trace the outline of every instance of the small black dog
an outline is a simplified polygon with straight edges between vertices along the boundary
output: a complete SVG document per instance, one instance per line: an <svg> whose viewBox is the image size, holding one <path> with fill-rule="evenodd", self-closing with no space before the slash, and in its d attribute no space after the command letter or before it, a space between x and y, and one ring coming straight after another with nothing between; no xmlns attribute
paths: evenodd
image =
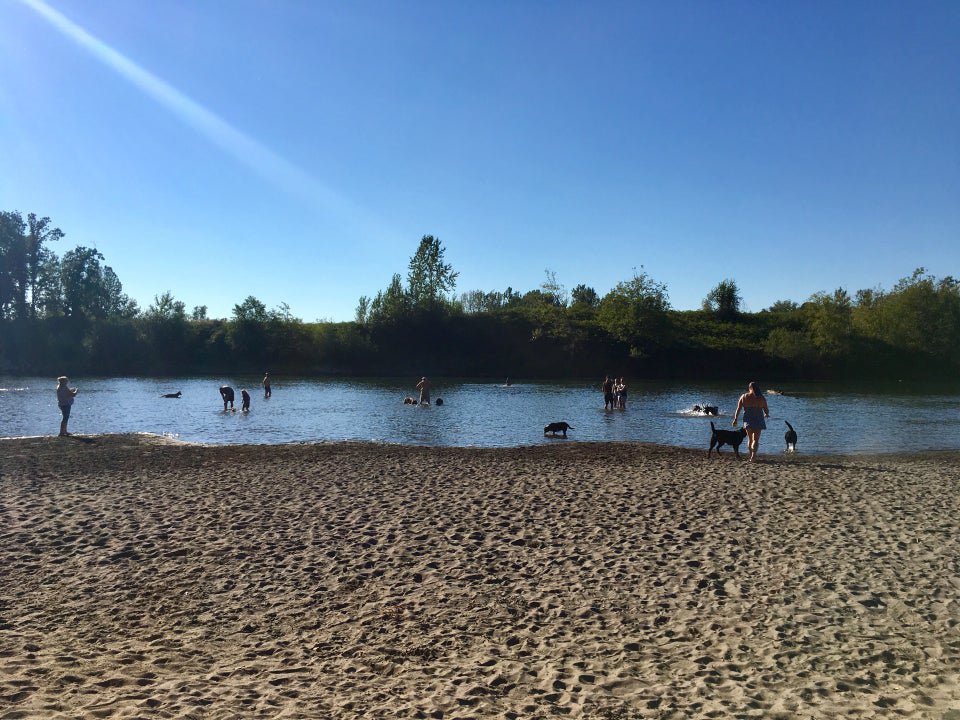
<svg viewBox="0 0 960 720"><path fill-rule="evenodd" d="M435 405L438 406L443 406L444 402L442 398L437 398L435 402Z"/></svg>
<svg viewBox="0 0 960 720"><path fill-rule="evenodd" d="M788 452L796 452L796 446L798 437L796 432L793 427L789 422L785 421L786 424L789 429L785 434L786 450Z"/></svg>
<svg viewBox="0 0 960 720"><path fill-rule="evenodd" d="M562 432L563 437L567 437L567 429L574 429L567 422L552 422L544 427L544 434L550 433L555 434L559 432Z"/></svg>
<svg viewBox="0 0 960 720"><path fill-rule="evenodd" d="M719 456L720 452L720 447L726 444L732 447L737 458L740 459L739 451L739 447L746 436L746 430L743 426L738 430L717 430L711 420L711 426L712 432L708 454L708 458L715 446Z"/></svg>
<svg viewBox="0 0 960 720"><path fill-rule="evenodd" d="M717 416L719 411L718 406L700 405L694 405L692 409L695 412L702 413L708 415Z"/></svg>
<svg viewBox="0 0 960 720"><path fill-rule="evenodd" d="M179 391L175 393L170 393L161 395L162 398L180 398L183 392Z"/></svg>

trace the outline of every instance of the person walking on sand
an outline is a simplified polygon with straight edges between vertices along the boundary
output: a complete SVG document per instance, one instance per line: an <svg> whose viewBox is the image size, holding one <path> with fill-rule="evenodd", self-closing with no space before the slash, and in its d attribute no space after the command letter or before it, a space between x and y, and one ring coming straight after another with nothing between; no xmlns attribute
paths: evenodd
<svg viewBox="0 0 960 720"><path fill-rule="evenodd" d="M70 388L68 385L68 376L61 376L57 378L58 384L56 391L58 403L62 417L60 428L59 436L63 437L71 435L67 430L67 425L74 399L78 392L78 388Z"/></svg>
<svg viewBox="0 0 960 720"><path fill-rule="evenodd" d="M270 398L272 394L270 377L268 371L263 378L262 384L264 391L264 398Z"/></svg>
<svg viewBox="0 0 960 720"><path fill-rule="evenodd" d="M419 404L430 404L430 390L432 386L426 375L417 383L416 388L420 391Z"/></svg>
<svg viewBox="0 0 960 720"><path fill-rule="evenodd" d="M748 391L740 396L733 420L733 425L736 426L740 412L743 411L743 424L747 433L749 453L748 460L754 461L757 456L761 431L766 429L765 419L769 418L769 410L766 400L761 393L757 382L751 381L748 386Z"/></svg>
<svg viewBox="0 0 960 720"><path fill-rule="evenodd" d="M234 405L235 393L232 387L225 385L220 387L219 391L224 405L224 411L225 413L229 402L230 410L234 409Z"/></svg>

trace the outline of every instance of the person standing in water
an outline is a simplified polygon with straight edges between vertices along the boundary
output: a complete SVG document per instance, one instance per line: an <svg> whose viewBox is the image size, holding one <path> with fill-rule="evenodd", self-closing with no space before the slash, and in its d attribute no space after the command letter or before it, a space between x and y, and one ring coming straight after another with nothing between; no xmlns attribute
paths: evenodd
<svg viewBox="0 0 960 720"><path fill-rule="evenodd" d="M241 390L241 397L242 403L241 412L249 412L250 408L251 396L245 388Z"/></svg>
<svg viewBox="0 0 960 720"><path fill-rule="evenodd" d="M430 390L432 386L426 375L417 383L416 388L420 391L419 404L430 404Z"/></svg>
<svg viewBox="0 0 960 720"><path fill-rule="evenodd" d="M758 451L761 431L766 429L765 419L769 417L769 410L766 400L761 393L757 382L751 381L748 386L748 391L740 396L733 420L733 425L736 426L740 412L743 411L743 423L747 433L749 452L748 460L755 461Z"/></svg>
<svg viewBox="0 0 960 720"><path fill-rule="evenodd" d="M232 387L225 385L220 387L219 391L224 405L224 411L225 413L229 402L230 410L234 409L234 405L235 393Z"/></svg>
<svg viewBox="0 0 960 720"><path fill-rule="evenodd" d="M613 391L614 387L614 383L609 376L606 376L602 384L602 390L604 397L604 406L605 410L610 409L614 409L614 396Z"/></svg>
<svg viewBox="0 0 960 720"><path fill-rule="evenodd" d="M264 391L264 398L270 398L272 394L270 376L269 378L269 373L265 373L262 384Z"/></svg>
<svg viewBox="0 0 960 720"><path fill-rule="evenodd" d="M67 431L67 425L74 400L78 392L78 388L70 388L68 385L68 376L60 376L58 379L58 385L56 389L58 404L62 417L59 435L61 438L72 434Z"/></svg>

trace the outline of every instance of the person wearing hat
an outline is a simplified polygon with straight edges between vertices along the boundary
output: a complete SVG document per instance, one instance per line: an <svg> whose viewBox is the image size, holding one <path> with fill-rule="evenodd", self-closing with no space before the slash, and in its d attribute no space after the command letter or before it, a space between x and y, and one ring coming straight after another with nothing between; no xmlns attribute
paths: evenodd
<svg viewBox="0 0 960 720"><path fill-rule="evenodd" d="M59 435L62 437L71 435L67 430L67 426L74 398L78 392L78 388L70 388L68 385L68 376L58 376L57 397L58 403L62 416Z"/></svg>

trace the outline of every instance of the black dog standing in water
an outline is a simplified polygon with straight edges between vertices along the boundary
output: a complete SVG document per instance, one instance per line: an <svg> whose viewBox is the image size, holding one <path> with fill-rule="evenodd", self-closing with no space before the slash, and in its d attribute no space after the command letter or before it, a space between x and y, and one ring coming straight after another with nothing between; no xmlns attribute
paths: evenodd
<svg viewBox="0 0 960 720"><path fill-rule="evenodd" d="M785 421L785 423L789 429L785 434L786 452L796 452L796 446L798 437L796 432L793 427L789 422Z"/></svg>
<svg viewBox="0 0 960 720"><path fill-rule="evenodd" d="M544 427L544 435L551 433L555 435L559 432L562 432L563 437L566 438L568 429L574 429L567 422L552 422Z"/></svg>
<svg viewBox="0 0 960 720"><path fill-rule="evenodd" d="M737 430L717 430L711 420L712 433L708 453L708 458L715 447L719 457L720 451L720 447L726 444L732 447L737 458L740 459L739 451L739 447L746 436L746 430L744 426Z"/></svg>

